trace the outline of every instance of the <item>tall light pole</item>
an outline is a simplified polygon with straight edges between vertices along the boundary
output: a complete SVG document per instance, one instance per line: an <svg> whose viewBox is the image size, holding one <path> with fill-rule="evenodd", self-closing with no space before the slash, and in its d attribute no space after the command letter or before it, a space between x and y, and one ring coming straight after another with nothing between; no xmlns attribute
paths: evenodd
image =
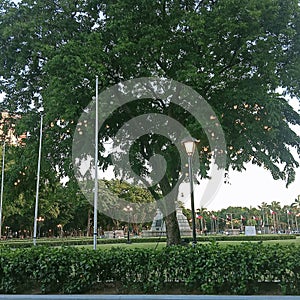
<svg viewBox="0 0 300 300"><path fill-rule="evenodd" d="M233 213L229 213L230 217L230 221L231 227L232 233L234 228L233 225ZM228 221L227 215L226 218Z"/></svg>
<svg viewBox="0 0 300 300"><path fill-rule="evenodd" d="M39 145L38 162L37 173L36 190L35 209L34 220L34 224L33 243L35 247L36 245L37 235L37 231L38 213L38 209L39 195L39 191L40 173L41 157L42 139L43 120L43 114L41 111L40 128Z"/></svg>
<svg viewBox="0 0 300 300"><path fill-rule="evenodd" d="M193 181L192 162L192 158L196 148L196 144L200 142L194 138L190 137L191 138L185 138L182 142L182 144L185 148L185 150L188 156L188 163L189 173L190 187L191 201L192 221L192 226L193 246L195 246L197 242L196 235L196 227L195 216L194 197Z"/></svg>
<svg viewBox="0 0 300 300"><path fill-rule="evenodd" d="M97 247L98 223L97 219L98 209L98 76L96 76L96 83L95 112L95 171L94 192L94 219L93 244L93 248L95 251Z"/></svg>
<svg viewBox="0 0 300 300"><path fill-rule="evenodd" d="M2 222L3 200L4 181L4 176L5 158L5 137L4 139L2 153L2 164L1 181L1 187L0 204L0 241L2 237Z"/></svg>

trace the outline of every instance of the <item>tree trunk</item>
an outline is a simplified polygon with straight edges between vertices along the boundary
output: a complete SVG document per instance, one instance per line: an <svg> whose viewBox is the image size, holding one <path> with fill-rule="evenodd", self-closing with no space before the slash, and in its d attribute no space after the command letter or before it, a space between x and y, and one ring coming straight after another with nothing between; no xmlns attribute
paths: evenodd
<svg viewBox="0 0 300 300"><path fill-rule="evenodd" d="M178 194L178 188L176 189L172 189L166 176L161 180L160 185L163 195L169 195L166 198L164 205L166 207L160 207L161 211L163 212L166 226L167 244L167 246L176 245L180 245L181 243L181 239L179 227L176 212L176 201Z"/></svg>
<svg viewBox="0 0 300 300"><path fill-rule="evenodd" d="M181 239L179 227L177 218L176 213L176 211L172 212L172 213L165 217L166 226L167 238L167 246L176 245L180 245L181 243Z"/></svg>

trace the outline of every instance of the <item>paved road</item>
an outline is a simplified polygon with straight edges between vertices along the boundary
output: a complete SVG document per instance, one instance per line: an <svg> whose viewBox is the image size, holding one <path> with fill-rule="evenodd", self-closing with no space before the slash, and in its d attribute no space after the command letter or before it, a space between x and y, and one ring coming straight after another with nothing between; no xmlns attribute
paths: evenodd
<svg viewBox="0 0 300 300"><path fill-rule="evenodd" d="M258 300L300 300L300 296L225 296L203 295L0 295L0 300L61 300L123 300L197 300Z"/></svg>

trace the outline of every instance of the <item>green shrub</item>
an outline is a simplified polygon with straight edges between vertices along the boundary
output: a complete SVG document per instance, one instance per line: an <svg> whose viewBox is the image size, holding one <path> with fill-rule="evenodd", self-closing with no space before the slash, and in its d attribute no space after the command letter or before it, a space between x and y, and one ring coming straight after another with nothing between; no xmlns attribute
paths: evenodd
<svg viewBox="0 0 300 300"><path fill-rule="evenodd" d="M117 293L165 293L175 289L180 293L217 294L255 294L266 293L265 289L268 285L274 293L300 295L300 262L297 258L300 248L297 244L284 245L276 244L250 243L246 242L235 245L223 245L213 242L206 244L199 244L195 247L190 246L186 247L176 246L166 247L161 250L124 248L113 248L109 250L91 250L84 248L63 247L59 248L37 247L11 250L7 247L0 247L0 293L62 293L99 293L107 287L114 288Z"/></svg>

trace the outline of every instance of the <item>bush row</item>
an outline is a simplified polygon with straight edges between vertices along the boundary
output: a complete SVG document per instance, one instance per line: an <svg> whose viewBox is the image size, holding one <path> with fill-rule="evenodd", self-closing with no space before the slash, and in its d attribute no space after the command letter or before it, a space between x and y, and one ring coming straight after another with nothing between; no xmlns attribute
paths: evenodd
<svg viewBox="0 0 300 300"><path fill-rule="evenodd" d="M236 235L228 236L224 235L198 236L197 239L200 242L206 242L229 241L252 241L277 240L296 239L296 235L287 235L283 234L279 235L273 234L268 235L258 235L254 236ZM82 237L80 238L71 238L41 239L37 241L37 245L48 246L63 246L82 245L86 245L93 244L93 237ZM31 247L33 244L32 240L21 240L10 240L2 241L0 245L3 244L12 248L24 248ZM141 238L131 238L131 243L149 243L166 242L166 237L145 237ZM128 239L124 238L106 239L98 239L97 242L99 244L111 244L126 243ZM183 237L182 241L188 243L192 241L192 237Z"/></svg>
<svg viewBox="0 0 300 300"><path fill-rule="evenodd" d="M221 246L217 243L199 244L195 247L171 246L160 250L148 249L113 248L109 250L90 250L86 248L75 248L71 247L53 248L37 247L12 250L6 247L0 247L0 293L99 293L108 288L113 289L113 293L168 293L170 290L179 294L191 293L196 294L254 294L267 293L266 287L269 286L272 294L300 294L300 262L298 258L300 247L295 244L286 245L272 244L264 244L259 242Z"/></svg>

